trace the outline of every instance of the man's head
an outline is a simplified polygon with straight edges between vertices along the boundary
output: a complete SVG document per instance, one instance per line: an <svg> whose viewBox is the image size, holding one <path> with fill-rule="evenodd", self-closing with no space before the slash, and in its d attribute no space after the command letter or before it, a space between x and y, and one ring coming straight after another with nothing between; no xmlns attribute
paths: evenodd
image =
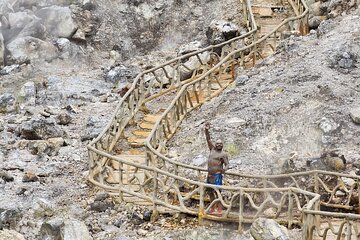
<svg viewBox="0 0 360 240"><path fill-rule="evenodd" d="M219 140L216 140L215 145L215 150L220 151L223 149L223 141L221 139L217 139Z"/></svg>

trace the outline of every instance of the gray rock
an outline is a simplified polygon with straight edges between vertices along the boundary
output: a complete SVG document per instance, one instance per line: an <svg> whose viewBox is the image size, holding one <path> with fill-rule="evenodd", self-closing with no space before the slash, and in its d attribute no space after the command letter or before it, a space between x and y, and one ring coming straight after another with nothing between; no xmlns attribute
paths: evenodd
<svg viewBox="0 0 360 240"><path fill-rule="evenodd" d="M181 46L177 49L177 55L179 56L184 55L189 53L194 52L200 49L201 49L201 45L202 45L200 41L195 41L188 43Z"/></svg>
<svg viewBox="0 0 360 240"><path fill-rule="evenodd" d="M222 20L213 20L210 24L206 33L206 35L210 44L218 44L235 37L239 35L240 33L240 29L236 24Z"/></svg>
<svg viewBox="0 0 360 240"><path fill-rule="evenodd" d="M104 70L105 76L105 81L115 84L121 89L127 86L131 80L133 80L139 72L139 69L133 66L129 66L129 67L122 65L114 67L112 67Z"/></svg>
<svg viewBox="0 0 360 240"><path fill-rule="evenodd" d="M19 209L13 208L0 208L0 230L4 229L5 228L15 228L15 227L22 217L21 211Z"/></svg>
<svg viewBox="0 0 360 240"><path fill-rule="evenodd" d="M72 37L72 39L83 41L87 41L86 40L85 32L81 29L78 29Z"/></svg>
<svg viewBox="0 0 360 240"><path fill-rule="evenodd" d="M352 121L358 124L360 124L360 108L355 108L350 110L350 114Z"/></svg>
<svg viewBox="0 0 360 240"><path fill-rule="evenodd" d="M151 216L153 212L154 211L146 209L143 214L143 220L146 221L150 221L151 220Z"/></svg>
<svg viewBox="0 0 360 240"><path fill-rule="evenodd" d="M99 192L101 193L97 193L95 197L95 200L93 201L102 201L109 197L109 194L106 192Z"/></svg>
<svg viewBox="0 0 360 240"><path fill-rule="evenodd" d="M28 23L32 21L35 17L30 15L26 12L17 12L13 13L9 13L8 18L9 24L11 29L17 29L15 28L21 29L25 27Z"/></svg>
<svg viewBox="0 0 360 240"><path fill-rule="evenodd" d="M16 72L20 71L20 66L17 64L13 64L15 65L6 66L2 69L0 71L0 75L6 75L11 73L12 72Z"/></svg>
<svg viewBox="0 0 360 240"><path fill-rule="evenodd" d="M56 120L57 124L62 125L68 125L70 122L71 124L72 118L70 114L66 112L64 112L60 113L60 114L56 116Z"/></svg>
<svg viewBox="0 0 360 240"><path fill-rule="evenodd" d="M309 21L309 28L312 29L317 29L320 25L322 20L321 19L319 16L314 16L310 18Z"/></svg>
<svg viewBox="0 0 360 240"><path fill-rule="evenodd" d="M23 37L17 38L7 45L7 49L8 49L10 54L17 63L23 63L29 61L38 59L42 59L48 61L55 59L58 55L56 47L49 43L36 38L30 37Z"/></svg>
<svg viewBox="0 0 360 240"><path fill-rule="evenodd" d="M59 218L55 218L45 222L41 225L40 232L40 237L41 239L56 240L62 240L61 234L61 230L64 226L64 222L63 219Z"/></svg>
<svg viewBox="0 0 360 240"><path fill-rule="evenodd" d="M54 215L55 209L55 205L51 202L48 200L43 198L39 198L39 200L38 198L33 206L34 214L34 216L37 218L50 217Z"/></svg>
<svg viewBox="0 0 360 240"><path fill-rule="evenodd" d="M96 5L95 5L93 0L83 0L82 4L82 8L85 10L94 10L96 7Z"/></svg>
<svg viewBox="0 0 360 240"><path fill-rule="evenodd" d="M250 78L246 75L241 75L239 76L235 79L235 81L237 86L240 86L245 84L249 79Z"/></svg>
<svg viewBox="0 0 360 240"><path fill-rule="evenodd" d="M5 123L3 119L0 119L0 132L2 132L5 128ZM1 151L0 153L1 155Z"/></svg>
<svg viewBox="0 0 360 240"><path fill-rule="evenodd" d="M58 126L56 124L54 119L50 118L33 117L33 118L28 121L27 121L21 125L21 129L20 132L22 137L29 140L45 140L51 138L63 137L66 135L64 131Z"/></svg>
<svg viewBox="0 0 360 240"><path fill-rule="evenodd" d="M36 87L34 82L28 81L30 82L26 82L22 87L19 93L18 99L20 99L30 105L35 105L36 95Z"/></svg>
<svg viewBox="0 0 360 240"><path fill-rule="evenodd" d="M25 237L21 234L13 230L3 229L5 230L0 231L0 240L25 240Z"/></svg>
<svg viewBox="0 0 360 240"><path fill-rule="evenodd" d="M17 150L13 150L8 153L7 160L3 166L7 168L14 168L23 169L27 166L29 162L35 161L36 157L37 156L32 155L29 151L25 150L21 150L15 149Z"/></svg>
<svg viewBox="0 0 360 240"><path fill-rule="evenodd" d="M325 117L320 120L319 125L320 129L326 134L330 134L337 130L337 129L341 126L334 121L334 120L327 118L326 119Z"/></svg>
<svg viewBox="0 0 360 240"><path fill-rule="evenodd" d="M73 35L77 28L77 24L75 22L72 17L72 13L69 7L52 6L50 7L46 7L39 10L35 13L37 17L41 18L46 28L47 32L48 32L55 37L60 38L60 37L69 38Z"/></svg>
<svg viewBox="0 0 360 240"><path fill-rule="evenodd" d="M329 8L331 9L335 8L340 5L341 5L342 1L343 0L331 0L329 4Z"/></svg>
<svg viewBox="0 0 360 240"><path fill-rule="evenodd" d="M37 19L35 19L27 24L25 26L20 32L17 36L17 38L26 37L28 36L43 40L45 39L46 27L42 24L41 19L35 18Z"/></svg>
<svg viewBox="0 0 360 240"><path fill-rule="evenodd" d="M63 234L63 240L92 240L92 238L86 226L83 222L76 220L65 220L65 224L62 232Z"/></svg>
<svg viewBox="0 0 360 240"><path fill-rule="evenodd" d="M9 174L8 172L1 170L0 171L0 178L1 178L6 182L10 182L14 181L14 177Z"/></svg>
<svg viewBox="0 0 360 240"><path fill-rule="evenodd" d="M109 208L113 208L114 206L114 204L110 201L96 201L90 204L90 209L94 211L100 212L104 212L105 211Z"/></svg>
<svg viewBox="0 0 360 240"><path fill-rule="evenodd" d="M282 227L275 221L271 219L260 218L256 220L255 221L250 228L250 232L252 236L255 240L268 240L272 239L281 240L289 240L288 232L287 232L286 228Z"/></svg>
<svg viewBox="0 0 360 240"><path fill-rule="evenodd" d="M226 122L227 125L241 126L246 124L246 120L236 117L234 117L227 119Z"/></svg>
<svg viewBox="0 0 360 240"><path fill-rule="evenodd" d="M25 173L22 179L22 182L35 182L39 180L38 176L32 172L25 172Z"/></svg>
<svg viewBox="0 0 360 240"><path fill-rule="evenodd" d="M0 96L0 113L4 113L14 111L15 109L16 100L14 95L9 93L5 93L1 95Z"/></svg>

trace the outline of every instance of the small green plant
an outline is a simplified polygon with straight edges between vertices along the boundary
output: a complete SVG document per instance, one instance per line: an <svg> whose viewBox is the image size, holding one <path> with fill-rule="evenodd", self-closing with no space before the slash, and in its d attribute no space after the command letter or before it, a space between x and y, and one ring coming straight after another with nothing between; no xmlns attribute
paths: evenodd
<svg viewBox="0 0 360 240"><path fill-rule="evenodd" d="M230 158L239 155L240 151L239 147L236 145L232 143L228 143L230 144L225 144L224 149L227 154L228 152L228 154Z"/></svg>

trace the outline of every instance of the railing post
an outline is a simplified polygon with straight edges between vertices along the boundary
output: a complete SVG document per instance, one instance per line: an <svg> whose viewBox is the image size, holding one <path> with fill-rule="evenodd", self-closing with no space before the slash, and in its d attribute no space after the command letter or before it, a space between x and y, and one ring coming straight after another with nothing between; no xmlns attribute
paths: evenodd
<svg viewBox="0 0 360 240"><path fill-rule="evenodd" d="M119 165L119 181L118 179L119 183L119 201L122 202L124 201L123 193L122 189L123 183L123 164L120 160Z"/></svg>
<svg viewBox="0 0 360 240"><path fill-rule="evenodd" d="M289 189L288 194L289 201L288 208L288 217L289 219L288 224L288 228L290 229L292 225L293 217L293 202L292 193L291 189Z"/></svg>
<svg viewBox="0 0 360 240"><path fill-rule="evenodd" d="M319 193L319 185L318 174L319 173L315 172L314 177L314 182L315 186L314 187L314 191L315 193Z"/></svg>
<svg viewBox="0 0 360 240"><path fill-rule="evenodd" d="M158 172L156 171L154 171L154 181L153 198L153 212L151 216L151 222L153 222L157 221L159 215L156 203L158 190Z"/></svg>
<svg viewBox="0 0 360 240"><path fill-rule="evenodd" d="M242 224L243 220L243 216L244 194L243 189L240 189L239 198L239 221L238 230L241 234L243 232L243 228Z"/></svg>
<svg viewBox="0 0 360 240"><path fill-rule="evenodd" d="M346 233L347 237L347 240L351 240L352 236L352 226L348 218L347 221L347 226L348 224L347 229L347 235Z"/></svg>
<svg viewBox="0 0 360 240"><path fill-rule="evenodd" d="M246 0L242 0L243 8L244 19L246 26L246 27L250 27L246 25L248 25L248 15L247 6L247 2Z"/></svg>
<svg viewBox="0 0 360 240"><path fill-rule="evenodd" d="M306 240L312 240L313 238L313 228L314 224L313 223L314 219L313 218L313 214L307 213L303 213L303 231L302 232L303 238L301 239Z"/></svg>
<svg viewBox="0 0 360 240"><path fill-rule="evenodd" d="M201 225L203 224L203 220L205 212L204 207L204 200L205 190L204 185L202 182L199 187L200 191L199 189L200 199L199 207L198 218L199 224Z"/></svg>

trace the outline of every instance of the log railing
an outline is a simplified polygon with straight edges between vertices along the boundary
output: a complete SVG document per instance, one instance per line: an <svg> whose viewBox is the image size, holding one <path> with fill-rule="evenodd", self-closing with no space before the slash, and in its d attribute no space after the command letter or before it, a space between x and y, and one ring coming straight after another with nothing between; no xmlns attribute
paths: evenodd
<svg viewBox="0 0 360 240"><path fill-rule="evenodd" d="M90 169L89 180L94 184L106 190L124 200L124 195L129 195L153 203L154 214L160 206L189 214L198 215L200 220L206 218L218 220L239 222L240 231L243 223L250 223L259 217L266 216L286 224L290 227L294 224L302 224L304 239L311 239L315 236L325 238L331 233L339 238L347 233L347 239L359 239L358 227L359 219L357 214L351 215L320 211L320 206L333 207L353 211L354 201L359 205L360 188L359 177L350 175L321 171L317 171L269 176L256 176L233 173L226 173L226 179L231 180L232 185L218 186L205 184L206 169L187 165L166 157L166 143L172 137L186 115L205 101L219 94L229 83L221 82L220 76L233 71L234 66L247 67L256 63L263 55L261 50L268 45L274 50L283 38L283 31L297 31L301 33L307 33L308 8L303 0L288 0L296 15L283 21L278 27L260 39L256 39L257 26L252 13L249 0L243 0L244 19L249 32L245 34L218 45L208 47L176 58L164 64L139 74L134 81L130 89L120 101L111 120L101 134L88 145L90 160ZM162 116L157 122L145 143L147 151L147 164L138 164L111 154L114 147L123 134L125 127L146 102L165 94L176 92L176 96ZM224 209L222 216L212 216L209 211L212 206L220 202ZM342 222L339 227L326 220L330 217L339 218ZM106 178L110 173L118 178L115 184L107 183ZM216 197L211 202L205 192L210 189L215 192ZM341 194L341 202L335 202ZM268 208L273 212L269 217ZM320 194L325 195L325 199L320 198ZM330 179L336 184L329 184ZM114 167L115 162L118 166Z"/></svg>

